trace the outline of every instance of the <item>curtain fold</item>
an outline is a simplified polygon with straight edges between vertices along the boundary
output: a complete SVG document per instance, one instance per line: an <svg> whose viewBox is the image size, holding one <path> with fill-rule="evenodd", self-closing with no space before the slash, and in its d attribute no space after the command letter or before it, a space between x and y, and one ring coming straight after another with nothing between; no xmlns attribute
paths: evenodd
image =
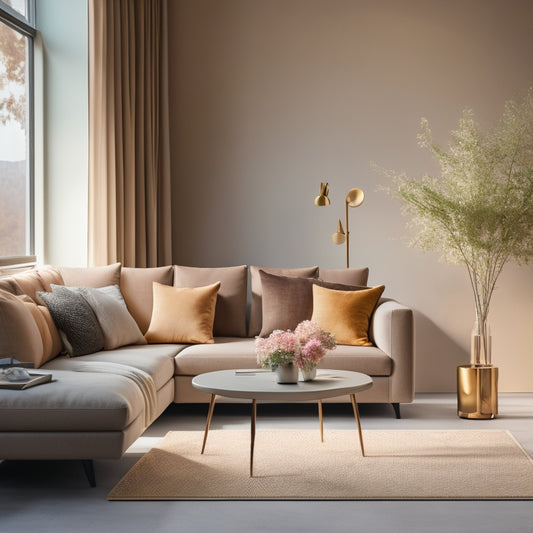
<svg viewBox="0 0 533 533"><path fill-rule="evenodd" d="M169 124L167 0L89 0L89 232L88 241L89 263L94 266L120 262L125 266L158 266L172 263Z"/></svg>

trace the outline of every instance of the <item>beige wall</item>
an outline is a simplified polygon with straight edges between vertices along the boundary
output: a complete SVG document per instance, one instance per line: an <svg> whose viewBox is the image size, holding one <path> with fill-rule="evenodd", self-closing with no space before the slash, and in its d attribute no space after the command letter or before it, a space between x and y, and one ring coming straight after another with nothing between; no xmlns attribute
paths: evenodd
<svg viewBox="0 0 533 533"><path fill-rule="evenodd" d="M489 124L501 114L503 101L519 96L533 81L533 3L529 0L176 0L170 1L171 41L172 149L175 263L204 266L247 264L290 267L317 264L329 267L344 267L344 250L331 242L330 236L343 212L344 195L352 186L361 188L367 193L364 205L351 212L352 266L369 266L371 284L386 283L386 295L397 298L416 309L417 391L455 391L455 366L468 362L469 338L474 316L471 292L464 267L441 264L437 254L424 254L405 245L406 229L398 204L376 189L386 180L371 169L371 162L415 175L435 170L434 164L416 142L421 116L428 118L436 139L445 144L464 107L473 107L481 124ZM494 361L500 368L501 391L533 391L533 358L531 338L533 319L533 269L508 265L502 276L492 304ZM332 207L319 209L312 205L322 179L330 182Z"/></svg>

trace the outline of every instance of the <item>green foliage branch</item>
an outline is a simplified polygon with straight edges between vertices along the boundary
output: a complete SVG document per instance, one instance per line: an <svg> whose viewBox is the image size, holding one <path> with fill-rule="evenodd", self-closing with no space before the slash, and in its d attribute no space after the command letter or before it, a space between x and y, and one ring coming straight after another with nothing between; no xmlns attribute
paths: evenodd
<svg viewBox="0 0 533 533"><path fill-rule="evenodd" d="M476 315L481 322L486 323L491 299L498 277L507 261L513 260L520 264L528 263L533 256L533 86L521 102L507 101L499 123L485 134L475 121L473 112L468 109L464 111L457 129L451 132L451 142L446 150L434 141L427 120L423 119L418 139L420 146L429 149L440 166L441 174L438 178L426 174L420 179L413 179L393 171L387 172L394 185L387 190L403 202L403 213L411 218L411 226L416 230L411 244L425 250L441 251L444 259L453 263L464 263L467 267L474 294Z"/></svg>

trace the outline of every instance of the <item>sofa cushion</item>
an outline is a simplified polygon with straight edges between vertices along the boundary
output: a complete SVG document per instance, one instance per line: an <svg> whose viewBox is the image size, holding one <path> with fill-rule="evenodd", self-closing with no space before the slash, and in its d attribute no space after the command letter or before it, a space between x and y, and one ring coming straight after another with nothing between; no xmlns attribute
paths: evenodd
<svg viewBox="0 0 533 533"><path fill-rule="evenodd" d="M13 357L21 361L32 362L38 367L43 357L43 345L39 329L30 311L18 297L5 291L0 290L0 357Z"/></svg>
<svg viewBox="0 0 533 533"><path fill-rule="evenodd" d="M104 346L104 339L102 331L93 310L84 298L79 294L71 290L67 287L54 285L52 293L46 292L38 292L39 297L43 300L50 311L56 325L60 331L65 349L70 356L79 356L101 350Z"/></svg>
<svg viewBox="0 0 533 533"><path fill-rule="evenodd" d="M79 292L91 307L95 314L102 331L104 339L104 350L110 350L122 346L132 344L146 344L146 341L136 322L129 312L117 284L100 288L93 288L83 287L79 289Z"/></svg>
<svg viewBox="0 0 533 533"><path fill-rule="evenodd" d="M74 358L70 358L62 356L55 358L42 367L47 370L74 370L88 362L110 362L130 366L146 372L154 381L155 386L158 391L173 377L174 369L174 357L188 345L180 344L155 344L153 345L138 345L124 346L115 350L101 351Z"/></svg>
<svg viewBox="0 0 533 533"><path fill-rule="evenodd" d="M270 274L292 277L316 278L318 275L318 267L311 267L284 269L280 268L266 268L255 266L250 266L251 292L251 303L249 327L248 331L249 337L254 337L260 334L262 326L262 286L259 271L262 270Z"/></svg>
<svg viewBox="0 0 533 533"><path fill-rule="evenodd" d="M212 371L245 368L258 368L257 359L255 352L254 339L246 338L221 338L219 337L214 339L214 344L202 344L189 346L179 352L175 359L175 374L180 375L195 376L201 373Z"/></svg>
<svg viewBox="0 0 533 533"><path fill-rule="evenodd" d="M375 346L361 346L337 345L336 350L328 351L319 364L319 368L324 368L336 370L344 370L360 372L372 376L390 376L392 373L393 363L391 357Z"/></svg>
<svg viewBox="0 0 533 533"><path fill-rule="evenodd" d="M362 346L372 346L368 333L371 315L384 289L384 285L357 291L345 291L325 288L314 284L313 289L313 312L311 320L316 323L323 329L333 334L338 344L344 344Z"/></svg>
<svg viewBox="0 0 533 533"><path fill-rule="evenodd" d="M120 277L121 263L117 263L106 266L92 267L58 267L60 273L66 286L71 286L102 287L110 285L118 285L120 281Z"/></svg>
<svg viewBox="0 0 533 533"><path fill-rule="evenodd" d="M42 305L38 305L33 302L24 301L23 303L32 315L39 330L43 347L41 358L36 357L33 361L35 368L38 368L48 361L59 355L63 346L60 336L47 307Z"/></svg>
<svg viewBox="0 0 533 533"><path fill-rule="evenodd" d="M329 282L345 284L345 285L366 286L368 282L369 269L367 266L362 268L327 269L321 268L320 267L318 275L319 279Z"/></svg>
<svg viewBox="0 0 533 533"><path fill-rule="evenodd" d="M246 265L214 268L208 268L181 266L176 265L174 269L174 287L198 287L220 282L220 287L217 298L213 331L213 336L223 336L246 337L247 269Z"/></svg>
<svg viewBox="0 0 533 533"><path fill-rule="evenodd" d="M42 302L39 302L37 294L40 291L46 290L43 284L43 282L36 269L32 269L18 274L12 277L17 286L21 289L22 293L30 297L34 301L42 304Z"/></svg>
<svg viewBox="0 0 533 533"><path fill-rule="evenodd" d="M204 287L188 288L181 288L165 286L154 282L153 286L154 292L154 300L152 317L149 328L145 335L146 340L150 343L213 343L213 326L217 294L220 286L219 282Z"/></svg>
<svg viewBox="0 0 533 533"><path fill-rule="evenodd" d="M8 390L0 390L0 431L43 431L47 432L60 431L120 431L126 428L138 417L144 413L145 405L141 391L133 381L122 376L113 374L54 370L52 382L30 388L24 391ZM40 369L41 374L49 371Z"/></svg>
<svg viewBox="0 0 533 533"><path fill-rule="evenodd" d="M58 268L50 265L45 265L37 268L36 271L38 276L41 281L44 290L48 292L52 291L51 286L53 284L60 285L64 285L64 281L62 276Z"/></svg>
<svg viewBox="0 0 533 533"><path fill-rule="evenodd" d="M163 266L165 267L145 268L122 267L120 277L120 289L129 311L138 324L140 329L143 334L148 330L152 314L153 304L153 281L165 285L172 285L173 277L173 266Z"/></svg>

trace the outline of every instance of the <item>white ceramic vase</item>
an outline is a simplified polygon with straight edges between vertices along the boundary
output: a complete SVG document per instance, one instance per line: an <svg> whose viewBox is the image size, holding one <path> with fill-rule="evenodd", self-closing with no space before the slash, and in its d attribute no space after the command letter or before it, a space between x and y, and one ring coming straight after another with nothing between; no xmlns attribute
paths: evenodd
<svg viewBox="0 0 533 533"><path fill-rule="evenodd" d="M293 363L289 363L287 364L281 364L277 366L276 372L277 378L277 382L281 384L289 384L298 382L298 367Z"/></svg>

